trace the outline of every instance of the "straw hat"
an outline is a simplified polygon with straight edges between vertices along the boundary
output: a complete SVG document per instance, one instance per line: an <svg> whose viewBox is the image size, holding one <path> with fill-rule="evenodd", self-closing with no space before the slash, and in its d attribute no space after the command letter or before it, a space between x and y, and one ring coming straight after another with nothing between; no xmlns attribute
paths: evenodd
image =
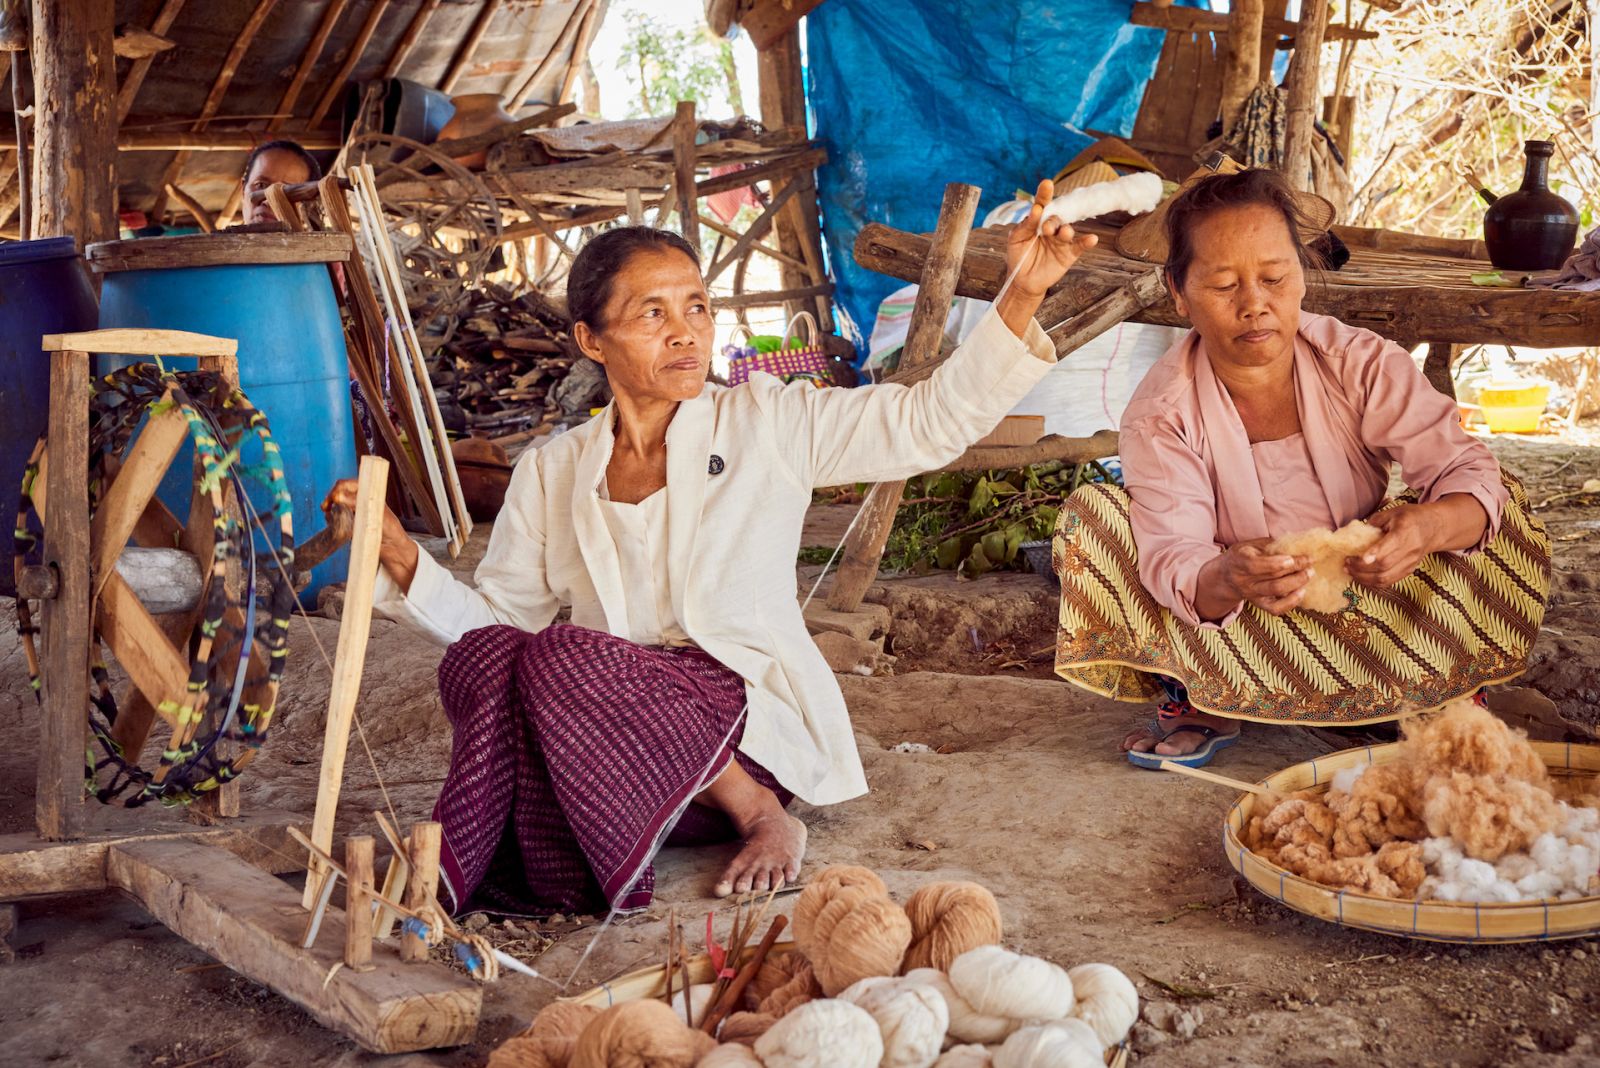
<svg viewBox="0 0 1600 1068"><path fill-rule="evenodd" d="M1121 255L1154 263L1166 263L1169 251L1166 233L1166 218L1169 207L1175 197L1203 178L1216 174L1238 173L1244 169L1235 160L1217 152L1207 163L1189 176L1174 195L1166 199L1152 211L1136 218L1121 229L1117 241L1117 250ZM1303 221L1300 235L1303 242L1309 242L1324 233L1333 223L1336 213L1332 204L1317 194L1296 191L1293 195Z"/></svg>

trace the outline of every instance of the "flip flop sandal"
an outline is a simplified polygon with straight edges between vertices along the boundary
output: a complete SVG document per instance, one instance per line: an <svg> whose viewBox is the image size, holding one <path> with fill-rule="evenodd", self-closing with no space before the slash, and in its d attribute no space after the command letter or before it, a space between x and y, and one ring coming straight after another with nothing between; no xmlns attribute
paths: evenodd
<svg viewBox="0 0 1600 1068"><path fill-rule="evenodd" d="M1151 733L1156 736L1158 745L1183 732L1199 733L1207 740L1206 744L1189 753L1177 756L1167 756L1156 753L1152 750L1148 752L1127 751L1127 759L1135 766L1150 770L1160 770L1161 762L1168 761L1182 766L1198 768L1208 765L1217 752L1234 744L1239 740L1240 733L1237 728L1231 733L1225 734L1213 727L1202 724L1181 725L1162 734L1158 721L1152 724Z"/></svg>

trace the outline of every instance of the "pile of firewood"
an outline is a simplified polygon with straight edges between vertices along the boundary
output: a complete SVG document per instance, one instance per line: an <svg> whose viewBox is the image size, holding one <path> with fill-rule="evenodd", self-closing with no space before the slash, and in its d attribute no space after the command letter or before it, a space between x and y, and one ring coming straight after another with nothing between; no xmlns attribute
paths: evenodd
<svg viewBox="0 0 1600 1068"><path fill-rule="evenodd" d="M443 325L442 333L424 335L422 343L433 351L433 378L446 419L456 432L495 439L530 436L571 416L587 416L589 409L610 399L598 366L581 354L568 333L564 310L533 289L516 294L501 285L485 285L462 313Z"/></svg>

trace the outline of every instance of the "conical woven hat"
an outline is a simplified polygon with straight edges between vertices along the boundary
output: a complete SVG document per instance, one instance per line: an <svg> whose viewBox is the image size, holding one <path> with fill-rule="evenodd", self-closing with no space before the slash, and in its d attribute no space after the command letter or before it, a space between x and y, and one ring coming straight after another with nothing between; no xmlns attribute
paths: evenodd
<svg viewBox="0 0 1600 1068"><path fill-rule="evenodd" d="M1216 174L1238 173L1244 169L1231 158L1220 155L1212 161L1216 166L1202 166L1188 177L1173 196L1167 198L1152 211L1136 218L1121 229L1117 241L1117 249L1122 255L1154 263L1166 263L1169 252L1166 230L1166 220L1169 207L1175 197L1203 178ZM1296 191L1293 195L1302 218L1301 237L1303 243L1315 239L1332 226L1336 213L1332 204L1316 194Z"/></svg>

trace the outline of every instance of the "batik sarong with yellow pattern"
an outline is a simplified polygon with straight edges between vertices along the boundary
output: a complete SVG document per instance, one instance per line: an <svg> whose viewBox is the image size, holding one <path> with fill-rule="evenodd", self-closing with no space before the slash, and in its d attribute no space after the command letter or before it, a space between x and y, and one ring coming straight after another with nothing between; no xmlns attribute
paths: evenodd
<svg viewBox="0 0 1600 1068"><path fill-rule="evenodd" d="M1140 582L1127 493L1118 487L1092 484L1075 491L1060 512L1054 544L1054 565L1062 586L1055 671L1070 683L1119 700L1150 702L1162 697L1156 674L1182 681L1194 708L1222 716L1259 721L1352 724L1380 721L1435 708L1487 685L1512 679L1523 671L1543 618L1550 581L1550 542L1519 481L1504 477L1510 496L1498 535L1480 553L1433 553L1408 577L1384 591L1353 584L1346 594L1349 607L1335 615L1296 610L1277 618L1249 604L1223 628L1187 625L1157 603ZM1384 507L1414 500L1403 496Z"/></svg>

